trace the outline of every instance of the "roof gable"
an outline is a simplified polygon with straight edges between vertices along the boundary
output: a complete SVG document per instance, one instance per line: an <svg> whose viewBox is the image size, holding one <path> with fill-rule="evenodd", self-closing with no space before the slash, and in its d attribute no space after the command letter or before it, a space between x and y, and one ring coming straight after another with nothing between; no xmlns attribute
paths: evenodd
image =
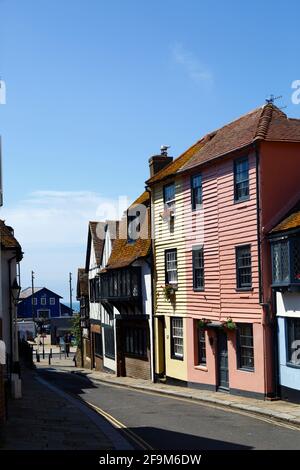
<svg viewBox="0 0 300 470"><path fill-rule="evenodd" d="M61 296L55 293L49 289L45 287L35 287L34 290L34 294L37 294L42 295L43 293L43 291L52 295L53 296L60 298L62 298ZM29 287L25 289L20 293L20 301L24 300L28 298L32 297L32 289L33 288Z"/></svg>
<svg viewBox="0 0 300 470"><path fill-rule="evenodd" d="M90 221L88 225L88 238L87 245L86 260L86 264L85 268L88 272L90 261L91 252L91 248L93 245L97 265L100 266L103 251L104 241L105 226L105 222Z"/></svg>
<svg viewBox="0 0 300 470"><path fill-rule="evenodd" d="M119 225L119 236L114 242L111 254L107 264L107 269L117 269L131 265L135 261L141 258L144 258L150 255L151 249L151 239L150 216L150 195L146 190L132 203L129 209L139 208L140 204L146 206L145 217L141 222L141 228L140 233L147 236L144 238L140 238L132 242L128 242L127 235L127 211L124 215Z"/></svg>

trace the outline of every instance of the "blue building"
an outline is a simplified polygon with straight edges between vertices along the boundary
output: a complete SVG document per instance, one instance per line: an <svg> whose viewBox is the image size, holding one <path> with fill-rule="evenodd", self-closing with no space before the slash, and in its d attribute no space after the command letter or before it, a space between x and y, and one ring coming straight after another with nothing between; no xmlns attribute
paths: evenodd
<svg viewBox="0 0 300 470"><path fill-rule="evenodd" d="M277 333L278 347L277 345L278 357L278 378L280 395L282 399L293 402L300 403L300 202L271 232L270 236L272 259L272 286L274 294L274 302L276 307Z"/></svg>
<svg viewBox="0 0 300 470"><path fill-rule="evenodd" d="M31 287L22 291L20 295L20 301L18 305L18 320L32 320L38 324L42 320L45 326L46 332L51 333L51 341L56 343L56 338L70 332L72 325L72 320L73 312L71 308L61 303L62 297L45 287L40 288L34 288L34 294Z"/></svg>

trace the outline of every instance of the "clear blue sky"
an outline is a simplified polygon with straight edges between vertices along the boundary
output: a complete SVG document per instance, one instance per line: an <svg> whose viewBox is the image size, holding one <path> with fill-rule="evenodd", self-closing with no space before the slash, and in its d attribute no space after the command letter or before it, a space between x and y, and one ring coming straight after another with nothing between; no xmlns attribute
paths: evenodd
<svg viewBox="0 0 300 470"><path fill-rule="evenodd" d="M161 144L171 144L171 154L176 156L207 132L264 103L265 98L272 93L283 96L278 105L287 105L286 113L300 118L300 107L291 103L291 83L300 78L299 2L243 1L112 0L0 0L0 73L7 86L7 105L0 105L0 131L3 141L5 205L1 212L8 222L13 224L25 251L23 270L24 288L28 283L31 268L37 271L37 283L67 294L67 272L84 263L86 229L85 224L88 218L97 218L96 205L103 200L114 200L121 194L133 199L142 191L148 174L148 157L159 150Z"/></svg>

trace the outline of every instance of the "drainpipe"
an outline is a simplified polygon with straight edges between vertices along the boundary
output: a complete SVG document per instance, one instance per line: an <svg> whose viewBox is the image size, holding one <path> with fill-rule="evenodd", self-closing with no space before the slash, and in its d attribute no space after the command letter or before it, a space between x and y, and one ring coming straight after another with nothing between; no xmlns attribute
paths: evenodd
<svg viewBox="0 0 300 470"><path fill-rule="evenodd" d="M152 192L150 187L146 186L145 190L147 191L150 197L150 215L151 233L150 231L151 237L151 291L151 295L152 299L151 306L152 313L151 317L152 335L152 349L151 353L152 359L152 381L154 382L156 381L155 376L155 323L154 318L155 310L154 305L155 307L155 294L156 290L155 281L155 267L154 244L154 236L153 238L154 230L154 221L152 209Z"/></svg>
<svg viewBox="0 0 300 470"><path fill-rule="evenodd" d="M262 270L261 247L261 220L260 209L261 211L260 202L260 155L258 146L258 142L254 142L254 147L256 159L256 195L257 217L257 234L258 256L259 284L259 302L263 309L263 317L262 321L263 331L264 371L264 386L265 396L267 395L268 383L267 373L269 364L267 362L267 352L266 348L267 342L267 329L272 328L270 321L270 307L269 303L264 303L263 288L263 275ZM273 383L276 383L275 372L273 364L272 365L273 373ZM273 335L272 338L273 341Z"/></svg>

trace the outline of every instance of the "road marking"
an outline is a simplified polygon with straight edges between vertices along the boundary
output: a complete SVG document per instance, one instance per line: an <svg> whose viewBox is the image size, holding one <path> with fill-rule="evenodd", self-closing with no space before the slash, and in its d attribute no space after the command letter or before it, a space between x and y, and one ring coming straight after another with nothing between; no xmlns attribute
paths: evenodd
<svg viewBox="0 0 300 470"><path fill-rule="evenodd" d="M280 427L287 429L300 432L300 428L296 425L284 423L279 421L280 418L270 418L259 415L250 411L245 410L240 410L235 408L220 404L213 404L208 402L197 400L190 398L177 397L158 391L148 391L141 389L125 385L117 384L109 382L98 380L93 380L93 378L89 378L87 373L85 376L88 380L90 380L96 384L109 387L113 387L121 389L126 389L135 392L153 396L158 395L164 398L168 398L174 400L181 401L189 404L194 405L215 409L226 412L231 413L237 414L271 424ZM74 375L79 375L78 372L74 372L73 371ZM65 369L66 372L73 373L68 370Z"/></svg>
<svg viewBox="0 0 300 470"><path fill-rule="evenodd" d="M162 393L159 391L147 391L126 386L127 385L122 385L105 382L101 382L101 385L114 387L123 389L126 388L134 392L141 393L154 396L159 394L161 397L168 398L175 400L180 401L194 405L216 409L227 412L241 415L252 418L271 424L288 429L300 432L300 427L292 424L289 424L276 420L276 418L270 418L259 415L250 411L246 411L233 408L225 405L217 404L213 404L205 401L201 402L192 398L173 397L175 396ZM99 381L95 381L94 383L99 383Z"/></svg>
<svg viewBox="0 0 300 470"><path fill-rule="evenodd" d="M122 430L127 436L142 448L142 450L154 450L154 448L152 447L145 441L139 436L131 430L127 428L124 424L119 421L114 417L97 406L91 403L84 400L81 400L88 405L107 420L108 421L115 427Z"/></svg>

